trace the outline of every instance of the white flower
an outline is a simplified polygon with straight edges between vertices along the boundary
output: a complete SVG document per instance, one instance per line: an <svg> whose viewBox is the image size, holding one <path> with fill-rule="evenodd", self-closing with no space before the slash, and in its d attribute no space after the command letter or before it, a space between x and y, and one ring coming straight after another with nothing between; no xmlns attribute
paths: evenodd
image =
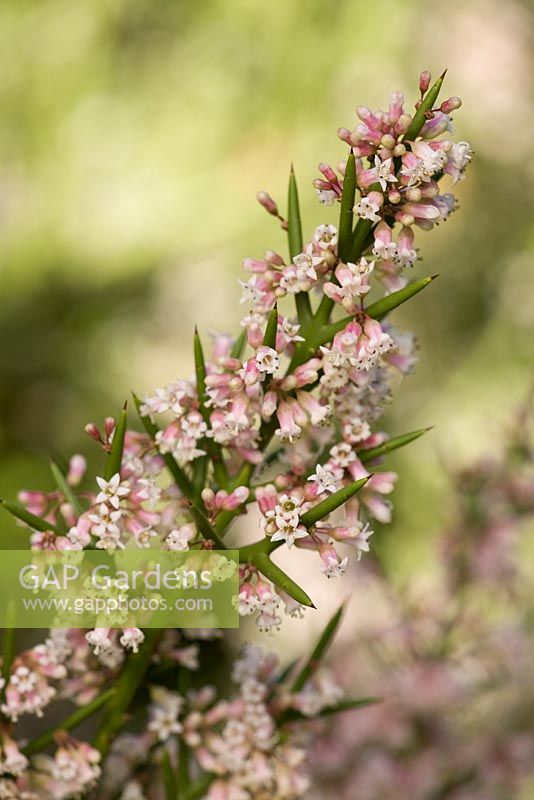
<svg viewBox="0 0 534 800"><path fill-rule="evenodd" d="M139 497L148 502L149 506L154 509L161 497L161 489L152 479L141 478L138 482L142 488L137 492Z"/></svg>
<svg viewBox="0 0 534 800"><path fill-rule="evenodd" d="M344 423L343 428L343 437L353 444L363 441L371 435L371 430L367 421L355 418Z"/></svg>
<svg viewBox="0 0 534 800"><path fill-rule="evenodd" d="M258 368L261 373L272 375L276 372L279 366L279 357L277 352L275 349L265 346L260 346L256 351L255 358Z"/></svg>
<svg viewBox="0 0 534 800"><path fill-rule="evenodd" d="M377 203L370 200L366 197L363 197L358 204L354 205L354 211L360 218L376 222L380 221L381 218L377 212L380 210L380 205Z"/></svg>
<svg viewBox="0 0 534 800"><path fill-rule="evenodd" d="M293 258L293 263L297 268L297 274L298 280L303 280L306 278L317 279L317 274L315 268L316 267L322 264L322 258L301 253Z"/></svg>
<svg viewBox="0 0 534 800"><path fill-rule="evenodd" d="M374 244L372 252L375 257L385 261L391 261L396 259L398 254L396 243L394 241L388 242L383 241L381 238L376 238Z"/></svg>
<svg viewBox="0 0 534 800"><path fill-rule="evenodd" d="M121 499L129 494L130 490L125 483L121 483L120 474L116 472L108 482L104 478L96 477L96 481L101 490L96 499L96 504L105 503L111 505L114 509L118 509L120 505Z"/></svg>
<svg viewBox="0 0 534 800"><path fill-rule="evenodd" d="M447 170L453 178L453 184L465 178L464 171L472 159L473 151L468 142L462 141L457 143L452 143L447 155L448 159L447 164Z"/></svg>
<svg viewBox="0 0 534 800"><path fill-rule="evenodd" d="M151 697L153 702L149 707L150 720L148 726L148 730L156 733L160 742L166 741L171 735L180 733L182 730L182 725L177 719L183 704L182 698L174 692L169 691L161 686L156 686L151 691Z"/></svg>
<svg viewBox="0 0 534 800"><path fill-rule="evenodd" d="M317 483L319 492L335 492L338 488L338 480L331 470L319 464L316 466L316 472L308 478L308 480Z"/></svg>
<svg viewBox="0 0 534 800"><path fill-rule="evenodd" d="M112 647L112 642L109 636L109 629L105 628L96 628L88 632L85 636L86 641L94 648L95 655L98 655L102 651L106 651Z"/></svg>
<svg viewBox="0 0 534 800"><path fill-rule="evenodd" d="M333 190L315 189L320 203L326 206L331 206L337 198L337 194Z"/></svg>
<svg viewBox="0 0 534 800"><path fill-rule="evenodd" d="M354 534L350 541L351 544L355 545L358 551L357 560L361 560L363 552L369 552L370 548L368 540L373 535L374 531L370 528L368 523L360 523L360 527L354 529Z"/></svg>
<svg viewBox="0 0 534 800"><path fill-rule="evenodd" d="M308 536L308 531L304 528L295 527L290 523L283 523L282 527L279 527L276 533L271 537L272 541L284 541L290 550L296 540Z"/></svg>
<svg viewBox="0 0 534 800"><path fill-rule="evenodd" d="M286 338L290 342L305 341L304 337L299 335L300 325L293 323L287 318L283 318L282 327L282 331Z"/></svg>
<svg viewBox="0 0 534 800"><path fill-rule="evenodd" d="M343 442L331 448L330 453L330 461L336 466L341 469L348 468L350 464L356 459L356 455L353 450L350 444Z"/></svg>
<svg viewBox="0 0 534 800"><path fill-rule="evenodd" d="M180 528L171 531L165 540L166 549L173 551L182 551L189 550L189 542L195 535L195 528L191 525L185 525Z"/></svg>
<svg viewBox="0 0 534 800"><path fill-rule="evenodd" d="M392 171L392 165L393 161L391 157L383 161L382 162L378 155L375 155L374 162L377 175L377 179L383 191L386 190L388 182L397 182L398 180Z"/></svg>
<svg viewBox="0 0 534 800"><path fill-rule="evenodd" d="M337 247L338 239L338 234L337 229L334 225L328 224L330 225L321 224L316 229L313 236L313 241L316 242L320 249L333 251Z"/></svg>
<svg viewBox="0 0 534 800"><path fill-rule="evenodd" d="M258 305L262 301L264 294L256 285L257 281L257 276L252 276L247 283L239 279L238 281L242 289L242 294L240 302L242 304Z"/></svg>
<svg viewBox="0 0 534 800"><path fill-rule="evenodd" d="M139 645L143 642L145 637L143 632L138 628L125 628L122 635L120 638L120 643L127 649L131 649L134 653L138 652Z"/></svg>
<svg viewBox="0 0 534 800"><path fill-rule="evenodd" d="M153 537L157 536L157 532L149 527L145 527L134 532L134 537L138 546L145 549L150 547L150 541Z"/></svg>
<svg viewBox="0 0 534 800"><path fill-rule="evenodd" d="M253 593L245 591L241 591L237 598L233 598L234 604L237 608L240 616L247 616L253 613L259 606L258 597Z"/></svg>
<svg viewBox="0 0 534 800"><path fill-rule="evenodd" d="M323 566L321 570L323 574L325 574L327 578L337 578L343 576L346 572L348 564L348 556L339 561L332 561L327 565Z"/></svg>

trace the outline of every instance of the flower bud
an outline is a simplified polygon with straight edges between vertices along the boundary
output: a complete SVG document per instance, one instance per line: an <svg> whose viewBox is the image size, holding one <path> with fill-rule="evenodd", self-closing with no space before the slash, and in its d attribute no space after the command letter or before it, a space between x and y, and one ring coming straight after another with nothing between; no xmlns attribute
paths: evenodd
<svg viewBox="0 0 534 800"><path fill-rule="evenodd" d="M422 196L420 188L412 187L406 190L406 198L411 202L419 202Z"/></svg>
<svg viewBox="0 0 534 800"><path fill-rule="evenodd" d="M345 142L350 145L351 145L351 133L349 129L343 127L339 127L337 131L337 136L338 134L339 139Z"/></svg>
<svg viewBox="0 0 534 800"><path fill-rule="evenodd" d="M453 96L442 102L440 106L440 109L443 113L448 114L455 110L459 109L462 105L462 102L460 98L456 96Z"/></svg>
<svg viewBox="0 0 534 800"><path fill-rule="evenodd" d="M204 488L201 493L201 497L204 504L208 510L214 509L215 505L215 494L213 490L209 488Z"/></svg>
<svg viewBox="0 0 534 800"><path fill-rule="evenodd" d="M337 178L336 174L330 165L324 163L320 163L318 167L320 171L328 181L336 183L337 182Z"/></svg>
<svg viewBox="0 0 534 800"><path fill-rule="evenodd" d="M395 189L392 189L388 194L388 200L393 204L398 204L401 200L401 195L399 191Z"/></svg>
<svg viewBox="0 0 534 800"><path fill-rule="evenodd" d="M397 157L400 157L406 154L406 148L404 144L400 143L394 147L393 151L393 155Z"/></svg>
<svg viewBox="0 0 534 800"><path fill-rule="evenodd" d="M67 475L67 481L70 486L78 486L82 479L87 467L86 459L82 455L76 454L71 457L69 463L69 467Z"/></svg>
<svg viewBox="0 0 534 800"><path fill-rule="evenodd" d="M386 134L381 138L380 143L383 147L389 150L393 149L395 145L395 141L394 137L390 134Z"/></svg>
<svg viewBox="0 0 534 800"><path fill-rule="evenodd" d="M412 121L411 115L407 114L402 114L399 118L396 124L396 129L399 133L403 133L407 131Z"/></svg>
<svg viewBox="0 0 534 800"><path fill-rule="evenodd" d="M428 71L421 71L419 79L419 88L422 95L428 90L430 84L431 78L431 73Z"/></svg>
<svg viewBox="0 0 534 800"><path fill-rule="evenodd" d="M108 439L113 433L115 429L116 423L115 419L112 417L106 417L104 424L104 428L105 434Z"/></svg>
<svg viewBox="0 0 534 800"><path fill-rule="evenodd" d="M265 260L270 264L276 266L284 266L284 260L279 254L272 250L268 250L265 254Z"/></svg>
<svg viewBox="0 0 534 800"><path fill-rule="evenodd" d="M274 216L278 216L278 209L276 203L269 194L265 191L259 191L256 196L257 201L262 205L269 214Z"/></svg>
<svg viewBox="0 0 534 800"><path fill-rule="evenodd" d="M88 423L85 427L85 432L93 439L98 442L102 442L102 437L101 433L99 429L95 423Z"/></svg>

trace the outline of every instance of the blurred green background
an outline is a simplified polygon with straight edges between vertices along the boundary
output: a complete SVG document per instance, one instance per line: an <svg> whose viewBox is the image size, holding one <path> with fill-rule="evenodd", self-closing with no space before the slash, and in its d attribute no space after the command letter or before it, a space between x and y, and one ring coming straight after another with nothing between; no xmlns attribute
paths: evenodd
<svg viewBox="0 0 534 800"><path fill-rule="evenodd" d="M133 387L142 392L192 370L191 329L235 329L238 325L240 258L260 255L269 247L285 251L284 235L253 200L257 189L268 189L283 205L289 162L295 161L307 233L319 222L335 221L336 210L320 208L311 185L319 161L337 162L345 154L336 127L354 127L356 104L384 107L390 90L403 89L411 106L416 96L419 70L449 68L445 93L461 95L465 105L456 115L456 138L470 140L477 158L459 190L460 212L430 235L420 232L418 275L440 272L440 281L396 315L396 323L416 330L422 349L418 371L401 386L387 420L393 434L434 423L436 431L391 460L403 475L395 496L395 523L375 538L384 556L401 573L414 567L413 548L417 545L418 565L431 562L428 544L447 516L445 466L489 449L532 380L534 280L529 260L533 232L526 185L532 161L528 5L517 0L453 0L445 5L412 0L358 3L353 0L297 0L267 4L244 0L113 0L25 2L0 1L0 105L0 448L0 494L12 498L19 487L50 486L47 455L80 451L101 458L82 431L85 423L116 412ZM21 534L3 515L4 546L19 543Z"/></svg>

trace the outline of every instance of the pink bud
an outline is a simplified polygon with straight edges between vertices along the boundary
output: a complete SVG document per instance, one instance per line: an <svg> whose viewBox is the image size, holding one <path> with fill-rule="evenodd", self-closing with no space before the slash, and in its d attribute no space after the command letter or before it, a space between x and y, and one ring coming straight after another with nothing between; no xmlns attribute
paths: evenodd
<svg viewBox="0 0 534 800"><path fill-rule="evenodd" d="M431 73L428 71L422 71L420 75L419 82L419 87L421 94L425 93L429 87L431 79Z"/></svg>
<svg viewBox="0 0 534 800"><path fill-rule="evenodd" d="M383 200L384 200L383 196L380 192L372 191L367 196L370 203L378 205L380 208L383 204Z"/></svg>
<svg viewBox="0 0 534 800"><path fill-rule="evenodd" d="M325 177L328 181L333 182L337 182L337 178L336 174L330 165L323 163L319 163L319 170Z"/></svg>
<svg viewBox="0 0 534 800"><path fill-rule="evenodd" d="M440 109L443 113L448 114L455 110L459 109L462 105L462 100L458 97L454 96L449 98L441 103Z"/></svg>
<svg viewBox="0 0 534 800"><path fill-rule="evenodd" d="M278 209L276 203L268 193L264 191L259 191L256 196L258 201L265 209L268 213L274 216L278 216Z"/></svg>
<svg viewBox="0 0 534 800"><path fill-rule="evenodd" d="M67 482L72 486L77 486L81 481L85 473L87 464L85 459L82 455L76 454L71 457L69 463L69 467L67 477Z"/></svg>
<svg viewBox="0 0 534 800"><path fill-rule="evenodd" d="M389 201L393 204L398 204L401 200L401 195L399 191L394 189L388 193L388 197Z"/></svg>
<svg viewBox="0 0 534 800"><path fill-rule="evenodd" d="M339 139L345 142L350 145L351 145L351 133L349 129L343 127L339 127L337 131L337 136L338 134Z"/></svg>
<svg viewBox="0 0 534 800"><path fill-rule="evenodd" d="M104 428L107 439L111 436L115 429L116 423L115 419L112 417L106 417L104 424Z"/></svg>
<svg viewBox="0 0 534 800"><path fill-rule="evenodd" d="M201 493L202 500L207 509L211 511L215 506L215 495L212 489L206 487Z"/></svg>
<svg viewBox="0 0 534 800"><path fill-rule="evenodd" d="M95 423L88 423L85 427L85 431L90 437L96 441L100 442L102 441L102 437L101 433L99 429Z"/></svg>
<svg viewBox="0 0 534 800"><path fill-rule="evenodd" d="M285 262L281 256L276 252L272 250L268 250L265 254L265 260L270 264L276 266L283 266Z"/></svg>

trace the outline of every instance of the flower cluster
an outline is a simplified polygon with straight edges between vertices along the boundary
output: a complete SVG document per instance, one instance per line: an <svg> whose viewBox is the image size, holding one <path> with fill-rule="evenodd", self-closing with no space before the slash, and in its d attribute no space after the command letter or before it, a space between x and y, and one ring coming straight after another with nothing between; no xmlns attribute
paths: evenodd
<svg viewBox="0 0 534 800"><path fill-rule="evenodd" d="M280 673L277 658L262 651L258 646L245 646L231 669L231 681L236 687L228 699L217 699L216 689L211 684L182 694L159 686L152 689L146 728L139 734L121 733L115 741L102 779L105 795L120 796L122 800L157 797L162 778L159 764L163 753L178 770L185 746L194 756L197 763L211 778L206 787L205 800L265 798L272 797L285 800L307 797L310 789L309 769L305 759L311 732L305 724L296 729L294 719L311 719L336 706L344 695L328 670L322 667L306 678L298 692L291 687L291 675ZM124 789L124 779L127 775L129 779Z"/></svg>
<svg viewBox="0 0 534 800"><path fill-rule="evenodd" d="M267 193L261 191L257 200L288 234L289 258L270 249L262 259L246 259L242 265L251 277L241 282L244 313L238 338L216 332L207 358L197 331L194 338L194 376L176 380L135 401L144 432L128 430L126 406L117 420L107 417L102 430L92 422L85 430L106 454L106 464L96 479L87 479L84 458L74 455L66 470L52 465L57 490L20 492L20 505L4 504L30 531L33 550L81 550L166 549L170 551L225 549L225 537L235 518L246 515L259 528L256 540L238 542L240 589L236 602L242 615L254 614L259 629L273 633L281 623L281 609L296 617L314 602L271 558L283 546L297 559L302 548L315 553L320 571L329 579L345 574L351 550L357 559L369 551L373 520L389 522L396 473L375 470L386 454L420 436L424 430L392 437L377 427L395 380L411 370L417 359L414 337L393 327L387 315L428 285L431 277L407 284L404 271L415 263L414 226L428 230L455 208L452 195L441 192L441 180L459 181L472 154L468 144L452 142L450 112L461 105L455 97L435 107L443 76L431 88L424 72L414 115L405 113L401 94L393 94L388 113L357 109L362 125L339 132L350 153L337 172L323 163L317 187L322 202L340 201L339 223L324 222L305 241L300 218L297 183L291 171L287 220ZM210 686L176 691L176 681L198 669L201 646L214 647L217 631L139 630L116 617L89 631L70 629L51 633L45 643L3 662L2 713L6 719L0 797L68 799L89 793L98 781L98 796L137 800L175 796L196 779L195 796L214 800L289 799L309 795L301 733L288 725L336 711L341 692L329 674L317 670L318 650L289 685L287 676L276 675L274 661L249 648L234 666L237 697L217 702ZM34 755L35 741L21 750L12 730L21 715L39 715L57 697L72 699L89 716L106 704L95 746L77 742L56 729L56 756ZM151 697L141 733L120 732L126 719ZM119 686L108 703L104 689L115 682ZM317 644L324 649L335 626Z"/></svg>

